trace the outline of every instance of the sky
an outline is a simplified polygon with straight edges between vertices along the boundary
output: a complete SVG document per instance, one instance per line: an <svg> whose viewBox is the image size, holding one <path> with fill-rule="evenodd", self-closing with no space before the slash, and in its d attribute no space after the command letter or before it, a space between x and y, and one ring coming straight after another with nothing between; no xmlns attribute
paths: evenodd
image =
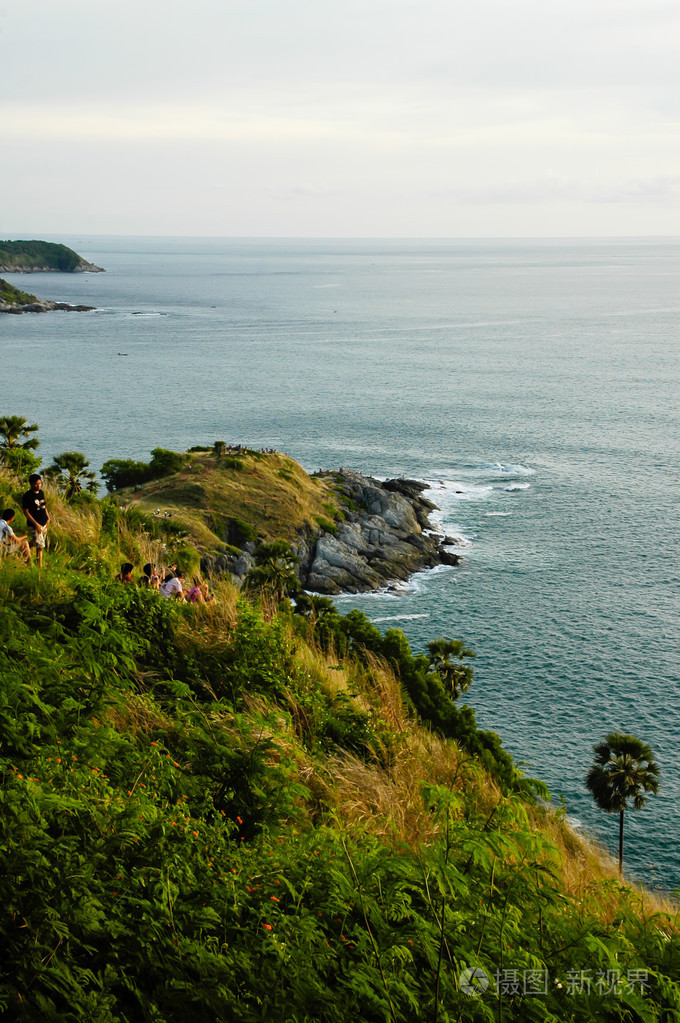
<svg viewBox="0 0 680 1023"><path fill-rule="evenodd" d="M680 224L680 6L674 0L351 0L114 0L0 0L0 237L87 234L294 237L514 237L679 235Z"/></svg>

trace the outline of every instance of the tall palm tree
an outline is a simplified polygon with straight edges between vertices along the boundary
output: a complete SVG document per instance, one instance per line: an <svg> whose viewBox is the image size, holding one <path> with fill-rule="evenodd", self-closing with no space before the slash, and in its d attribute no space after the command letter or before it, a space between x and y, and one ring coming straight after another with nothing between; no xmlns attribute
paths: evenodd
<svg viewBox="0 0 680 1023"><path fill-rule="evenodd" d="M96 474L88 469L90 463L81 452L65 452L60 455L54 457L53 463L45 472L46 476L54 480L60 490L67 500L71 500L82 491L84 484L88 491L97 492Z"/></svg>
<svg viewBox="0 0 680 1023"><path fill-rule="evenodd" d="M635 736L612 731L605 739L594 746L595 758L586 778L586 784L597 805L607 812L619 812L619 874L623 869L624 813L630 799L634 809L640 809L646 801L646 793L656 794L658 790L660 770L654 759L652 749Z"/></svg>
<svg viewBox="0 0 680 1023"><path fill-rule="evenodd" d="M477 655L472 650L467 648L461 640L449 640L440 638L429 642L427 646L431 667L440 677L443 683L450 688L452 697L455 700L470 687L474 676L473 669L464 663L464 658L473 658Z"/></svg>

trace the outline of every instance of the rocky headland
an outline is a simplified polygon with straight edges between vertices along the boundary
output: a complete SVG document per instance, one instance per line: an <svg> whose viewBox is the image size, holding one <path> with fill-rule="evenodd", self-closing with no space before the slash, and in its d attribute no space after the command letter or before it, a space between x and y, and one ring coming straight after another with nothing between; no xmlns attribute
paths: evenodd
<svg viewBox="0 0 680 1023"><path fill-rule="evenodd" d="M407 581L415 572L443 565L458 565L457 540L446 536L430 518L437 507L426 495L427 483L402 478L383 481L351 469L323 470L310 475L293 458L275 450L259 451L218 442L213 449L197 447L183 454L156 449L151 463L111 460L101 469L109 490L120 500L148 515L153 528L183 535L192 548L205 575L229 574L239 586L258 563L262 546L284 540L296 557L295 569L300 585L308 591L329 595L371 591Z"/></svg>
<svg viewBox="0 0 680 1023"><path fill-rule="evenodd" d="M63 302L39 299L35 296L26 296L31 300L27 302L9 302L4 300L1 293L7 283L0 278L0 313L19 314L34 312L39 313L54 311L65 311L74 312L91 311L96 307L80 304L76 305Z"/></svg>
<svg viewBox="0 0 680 1023"><path fill-rule="evenodd" d="M62 244L35 240L24 240L16 241L6 240L0 242L0 273L40 273L44 272L91 273L105 272L104 269L86 260L75 251Z"/></svg>
<svg viewBox="0 0 680 1023"><path fill-rule="evenodd" d="M339 507L336 518L317 529L302 528L291 545L298 558L297 574L303 589L329 595L372 591L407 579L417 571L442 565L458 565L460 557L448 548L456 541L435 531L429 518L437 506L422 495L428 486L420 481L405 479L379 480L352 470L341 469L337 471L317 473L314 478L322 480L334 491ZM217 557L203 567L230 572L238 582L254 565L255 544L247 544L238 556Z"/></svg>
<svg viewBox="0 0 680 1023"><path fill-rule="evenodd" d="M0 273L30 273L53 272L73 273L90 272L104 272L103 269L85 260L77 253L63 245L38 241L0 241ZM19 314L35 312L65 311L74 312L91 311L94 307L88 305L41 299L32 294L24 292L0 277L0 313Z"/></svg>

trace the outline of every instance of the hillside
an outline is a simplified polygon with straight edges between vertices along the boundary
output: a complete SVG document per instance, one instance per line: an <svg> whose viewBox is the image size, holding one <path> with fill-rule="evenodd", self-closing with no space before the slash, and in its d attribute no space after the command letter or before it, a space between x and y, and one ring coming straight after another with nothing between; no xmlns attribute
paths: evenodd
<svg viewBox="0 0 680 1023"><path fill-rule="evenodd" d="M0 273L26 273L55 271L64 272L103 272L103 269L87 261L73 250L62 244L36 240L23 240L15 241L5 240L0 242Z"/></svg>
<svg viewBox="0 0 680 1023"><path fill-rule="evenodd" d="M425 484L405 479L382 481L345 469L308 475L292 458L275 451L264 452L240 447L232 452L198 449L182 454L155 448L150 464L111 459L102 469L103 476L119 500L184 531L201 556L203 571L222 571L241 577L253 566L256 545L281 540L290 543L297 559L297 578L306 589L328 594L376 590L391 582L407 579L416 571L442 564L457 565L459 558L446 547L455 541L433 530L429 516L436 506L424 497Z"/></svg>
<svg viewBox="0 0 680 1023"><path fill-rule="evenodd" d="M155 537L139 502L123 510L115 499L80 495L69 504L47 485L51 540L42 574L9 556L0 572L0 863L0 1011L10 1020L169 1023L274 1020L344 1023L352 1021L645 1020L680 1019L680 954L675 908L618 880L612 868L535 797L543 787L522 777L494 734L478 730L472 711L453 700L426 657L415 655L398 629L382 635L357 611L341 617L329 602L276 600L271 589L239 591L223 577L213 579L216 603L190 607L112 578L123 560L163 563L190 556L182 530ZM0 469L2 507L18 505L26 484ZM286 516L269 495L263 538L278 536ZM323 480L305 495L301 520L328 501ZM468 967L478 968L478 989L465 982ZM263 477L253 476L252 502Z"/></svg>
<svg viewBox="0 0 680 1023"><path fill-rule="evenodd" d="M35 295L22 291L0 277L0 305L19 306L30 304L39 301Z"/></svg>

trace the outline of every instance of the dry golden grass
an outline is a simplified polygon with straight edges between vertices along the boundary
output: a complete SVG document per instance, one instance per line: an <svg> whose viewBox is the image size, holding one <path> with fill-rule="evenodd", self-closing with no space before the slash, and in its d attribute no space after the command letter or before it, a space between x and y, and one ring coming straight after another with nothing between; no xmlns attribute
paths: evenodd
<svg viewBox="0 0 680 1023"><path fill-rule="evenodd" d="M260 540L285 539L294 543L301 528L315 525L315 517L332 518L338 498L326 481L313 479L292 459L280 453L243 455L236 459L239 469L229 465L230 455L220 461L210 454L195 453L190 466L169 477L147 483L140 492L121 491L117 496L151 515L158 509L171 512L171 519L185 528L192 543L202 551L212 551L224 545L227 519L239 519L252 527Z"/></svg>
<svg viewBox="0 0 680 1023"><path fill-rule="evenodd" d="M530 817L534 826L556 846L561 856L561 867L560 871L564 892L585 908L584 912L596 915L601 922L609 924L620 915L622 902L634 900L638 906L638 914L644 918L659 912L675 918L679 908L670 896L640 887L619 877L618 860L589 836L578 834L564 818L562 814L550 808L538 807L531 810Z"/></svg>
<svg viewBox="0 0 680 1023"><path fill-rule="evenodd" d="M102 716L100 724L110 726L121 733L140 734L146 734L159 729L169 732L173 731L175 727L174 719L168 714L161 710L158 704L142 695L127 693L116 704L110 705ZM95 725L100 722L95 720Z"/></svg>
<svg viewBox="0 0 680 1023"><path fill-rule="evenodd" d="M207 642L212 643L229 640L235 630L238 620L238 607L239 589L227 578L216 578L211 583L216 600L212 603L190 605L191 616L183 626L184 631L203 638Z"/></svg>
<svg viewBox="0 0 680 1023"><path fill-rule="evenodd" d="M101 514L97 506L77 505L70 505L63 499L54 486L47 482L43 486L47 505L50 514L49 543L57 549L62 546L85 545L93 545L99 543L101 527Z"/></svg>

